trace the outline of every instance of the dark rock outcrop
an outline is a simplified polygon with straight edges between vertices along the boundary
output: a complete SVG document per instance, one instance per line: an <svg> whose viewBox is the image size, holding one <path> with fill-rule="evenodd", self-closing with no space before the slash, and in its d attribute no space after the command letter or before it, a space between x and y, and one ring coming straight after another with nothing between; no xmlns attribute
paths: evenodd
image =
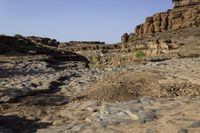
<svg viewBox="0 0 200 133"><path fill-rule="evenodd" d="M49 46L58 47L59 43L56 39L45 38L41 37L32 36L28 37L25 37L34 43L38 43Z"/></svg>
<svg viewBox="0 0 200 133"><path fill-rule="evenodd" d="M0 55L4 55L19 54L26 54L32 51L32 52L37 53L37 52L40 53L42 51L46 51L46 49L42 49L41 47L35 45L25 38L19 35L14 36L16 37L1 35L0 38Z"/></svg>
<svg viewBox="0 0 200 133"><path fill-rule="evenodd" d="M124 33L121 38L121 42L123 43L127 43L129 38L129 37L128 33Z"/></svg>
<svg viewBox="0 0 200 133"><path fill-rule="evenodd" d="M0 55L22 55L20 54L28 55L26 54L34 55L39 54L44 55L42 54L49 55L61 55L66 53L65 51L58 49L58 45L60 44L57 40L48 38L38 37L33 36L27 37L25 37L18 34L14 36L0 35Z"/></svg>

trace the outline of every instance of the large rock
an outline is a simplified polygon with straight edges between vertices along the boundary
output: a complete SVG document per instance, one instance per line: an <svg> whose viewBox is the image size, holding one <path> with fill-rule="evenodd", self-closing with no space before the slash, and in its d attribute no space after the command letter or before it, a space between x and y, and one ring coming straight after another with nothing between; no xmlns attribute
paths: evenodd
<svg viewBox="0 0 200 133"><path fill-rule="evenodd" d="M121 42L123 43L127 43L129 38L129 37L128 33L124 33L121 38Z"/></svg>
<svg viewBox="0 0 200 133"><path fill-rule="evenodd" d="M146 24L145 22L143 29L144 27L144 33L154 32L153 18L154 17L150 17L146 18Z"/></svg>

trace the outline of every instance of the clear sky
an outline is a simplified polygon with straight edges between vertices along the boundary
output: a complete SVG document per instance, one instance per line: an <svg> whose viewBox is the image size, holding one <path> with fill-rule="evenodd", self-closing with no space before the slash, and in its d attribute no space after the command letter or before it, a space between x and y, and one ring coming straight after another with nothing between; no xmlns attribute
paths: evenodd
<svg viewBox="0 0 200 133"><path fill-rule="evenodd" d="M60 41L81 40L79 41L88 40L94 40L105 41L108 43L120 42L120 37L123 33L128 32L128 33L132 32L135 26L143 22L147 16L151 16L152 14L172 8L172 4L171 0L0 0L0 34L12 35L19 34L27 36L32 35L54 38Z"/></svg>

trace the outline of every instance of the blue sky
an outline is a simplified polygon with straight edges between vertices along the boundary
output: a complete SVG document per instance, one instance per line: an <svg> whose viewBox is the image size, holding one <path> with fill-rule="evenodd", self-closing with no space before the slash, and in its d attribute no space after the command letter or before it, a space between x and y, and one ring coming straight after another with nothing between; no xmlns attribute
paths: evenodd
<svg viewBox="0 0 200 133"><path fill-rule="evenodd" d="M3 34L10 35L21 34L26 36L33 35L54 38L60 41L81 40L93 40L105 41L108 43L120 42L120 37L123 33L128 32L128 33L132 32L135 26L143 22L147 16L151 16L153 14L157 12L165 11L170 8L172 8L171 0L0 0L0 33Z"/></svg>

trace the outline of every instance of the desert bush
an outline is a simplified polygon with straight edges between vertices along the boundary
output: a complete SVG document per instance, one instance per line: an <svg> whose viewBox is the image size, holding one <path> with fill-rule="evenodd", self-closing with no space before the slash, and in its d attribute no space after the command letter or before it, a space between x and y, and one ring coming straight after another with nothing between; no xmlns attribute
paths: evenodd
<svg viewBox="0 0 200 133"><path fill-rule="evenodd" d="M93 64L97 64L99 61L100 60L99 57L95 56L92 56L91 59L91 63Z"/></svg>
<svg viewBox="0 0 200 133"><path fill-rule="evenodd" d="M23 38L23 36L19 34L15 34L17 35L14 35L14 37L19 38Z"/></svg>
<svg viewBox="0 0 200 133"><path fill-rule="evenodd" d="M143 58L145 55L145 53L141 50L133 50L133 56L137 58Z"/></svg>

